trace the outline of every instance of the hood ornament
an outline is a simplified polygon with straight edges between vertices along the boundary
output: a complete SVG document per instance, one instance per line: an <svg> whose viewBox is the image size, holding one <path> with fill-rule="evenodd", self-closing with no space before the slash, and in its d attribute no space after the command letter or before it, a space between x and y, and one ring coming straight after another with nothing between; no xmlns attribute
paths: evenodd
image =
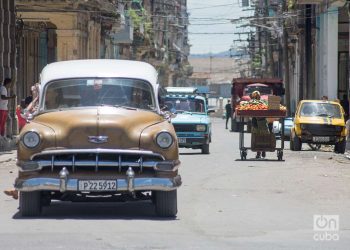
<svg viewBox="0 0 350 250"><path fill-rule="evenodd" d="M108 142L108 136L88 136L89 143L90 142L97 144L100 144Z"/></svg>

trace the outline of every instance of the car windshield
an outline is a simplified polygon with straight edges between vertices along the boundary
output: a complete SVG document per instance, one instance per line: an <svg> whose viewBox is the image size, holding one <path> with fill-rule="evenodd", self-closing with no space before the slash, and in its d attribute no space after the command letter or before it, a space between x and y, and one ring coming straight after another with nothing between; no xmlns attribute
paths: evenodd
<svg viewBox="0 0 350 250"><path fill-rule="evenodd" d="M65 108L82 107L101 106L105 105L112 106L120 106L150 110L154 110L156 107L153 93L151 85L143 80L133 79L109 78L97 79L93 79L70 79L54 81L48 84L44 91L42 107L43 110L61 109Z"/></svg>
<svg viewBox="0 0 350 250"><path fill-rule="evenodd" d="M323 117L336 118L341 118L341 113L340 106L335 104L327 103L306 102L302 104L300 112L300 116L312 117L313 116Z"/></svg>
<svg viewBox="0 0 350 250"><path fill-rule="evenodd" d="M205 105L204 100L200 99L192 98L172 98L167 97L164 104L167 106L168 110L172 112L173 113L187 112L191 112L204 113L205 111Z"/></svg>
<svg viewBox="0 0 350 250"><path fill-rule="evenodd" d="M271 87L265 86L247 86L244 90L245 96L247 96L251 94L255 91L259 91L261 95L271 95L273 92Z"/></svg>

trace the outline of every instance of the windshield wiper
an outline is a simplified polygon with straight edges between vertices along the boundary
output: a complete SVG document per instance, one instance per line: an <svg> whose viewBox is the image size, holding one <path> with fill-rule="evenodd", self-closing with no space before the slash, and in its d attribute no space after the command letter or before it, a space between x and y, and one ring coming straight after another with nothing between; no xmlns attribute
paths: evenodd
<svg viewBox="0 0 350 250"><path fill-rule="evenodd" d="M325 113L320 113L316 115L319 116L324 117L328 117L331 118L335 116Z"/></svg>
<svg viewBox="0 0 350 250"><path fill-rule="evenodd" d="M137 108L127 106L121 105L117 105L103 104L98 105L100 106L113 107L118 108L122 108L130 110L137 110Z"/></svg>
<svg viewBox="0 0 350 250"><path fill-rule="evenodd" d="M133 107L121 105L113 105L113 107L119 108L123 108L129 110L136 110L138 109Z"/></svg>

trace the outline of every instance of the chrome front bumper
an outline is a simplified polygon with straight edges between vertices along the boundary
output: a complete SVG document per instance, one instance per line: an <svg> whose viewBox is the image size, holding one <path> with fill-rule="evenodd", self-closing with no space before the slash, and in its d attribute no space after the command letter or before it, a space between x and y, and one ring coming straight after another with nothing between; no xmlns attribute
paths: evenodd
<svg viewBox="0 0 350 250"><path fill-rule="evenodd" d="M177 176L173 178L133 178L117 179L117 192L122 191L131 191L129 192L138 191L169 191L173 190L177 188L181 185L181 176ZM74 191L79 192L78 187L78 179L69 179L65 180L62 178L34 178L30 179L22 180L17 180L15 184L15 188L20 191L24 192L35 191L59 191L63 192L68 191Z"/></svg>

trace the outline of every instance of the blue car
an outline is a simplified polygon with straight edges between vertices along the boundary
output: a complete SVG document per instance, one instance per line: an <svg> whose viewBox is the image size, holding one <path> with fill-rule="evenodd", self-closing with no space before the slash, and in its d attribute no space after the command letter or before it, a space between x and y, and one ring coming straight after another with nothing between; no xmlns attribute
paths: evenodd
<svg viewBox="0 0 350 250"><path fill-rule="evenodd" d="M294 118L292 117L286 117L284 121L284 138L289 141L291 129L293 127L294 123ZM277 138L280 134L281 128L282 127L280 122L278 121L276 121L273 123L272 132L276 134Z"/></svg>
<svg viewBox="0 0 350 250"><path fill-rule="evenodd" d="M208 114L215 111L213 110L208 110L206 100L206 98L202 96L194 94L167 94L165 100L165 104L168 110L176 114L176 117L171 120L176 132L178 139L179 147L197 149L201 149L202 154L210 154L209 146L211 139L211 120Z"/></svg>

